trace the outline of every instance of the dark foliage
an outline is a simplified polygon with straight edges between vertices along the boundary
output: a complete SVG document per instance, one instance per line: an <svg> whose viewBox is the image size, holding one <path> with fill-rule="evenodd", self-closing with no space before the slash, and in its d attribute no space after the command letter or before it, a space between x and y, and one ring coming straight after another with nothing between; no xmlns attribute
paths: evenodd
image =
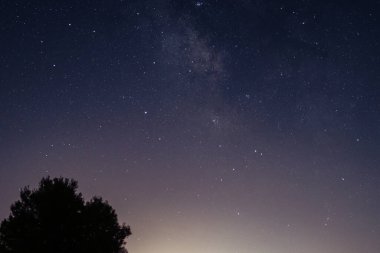
<svg viewBox="0 0 380 253"><path fill-rule="evenodd" d="M38 189L31 190L26 186L20 193L20 200L16 201L11 207L11 213L9 217L1 222L0 231L0 253L23 253L27 252L50 253L116 253L124 250L124 239L131 234L129 226L124 225L119 225L115 211L109 204L97 196L88 202L84 202L82 195L76 192L78 186L76 181L62 178L43 178L40 183Z"/></svg>

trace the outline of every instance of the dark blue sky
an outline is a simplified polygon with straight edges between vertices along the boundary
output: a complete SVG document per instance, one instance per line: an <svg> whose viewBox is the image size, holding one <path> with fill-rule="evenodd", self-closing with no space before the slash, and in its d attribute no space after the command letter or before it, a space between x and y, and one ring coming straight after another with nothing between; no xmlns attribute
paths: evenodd
<svg viewBox="0 0 380 253"><path fill-rule="evenodd" d="M133 234L128 241L129 252L231 252L242 253L261 252L286 253L379 252L380 214L380 160L379 155L380 127L380 38L379 1L332 1L325 3L318 1L168 1L15 1L0 3L0 151L0 218L8 216L10 204L16 200L19 188L26 185L34 187L43 176L60 176L76 178L84 196L101 195L115 207L121 220L131 225Z"/></svg>

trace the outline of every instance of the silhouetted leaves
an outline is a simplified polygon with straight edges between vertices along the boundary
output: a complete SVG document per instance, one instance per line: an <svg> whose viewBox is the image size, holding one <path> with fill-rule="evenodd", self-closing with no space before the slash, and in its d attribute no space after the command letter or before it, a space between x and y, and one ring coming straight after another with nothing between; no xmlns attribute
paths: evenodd
<svg viewBox="0 0 380 253"><path fill-rule="evenodd" d="M63 178L43 178L40 183L38 189L32 191L27 187L20 192L20 200L16 201L11 207L11 213L9 217L2 221L0 228L0 253L23 253L27 252L50 253L54 252L59 253L99 253L116 253L124 249L124 239L131 234L129 226L118 224L117 216L114 209L106 202L99 197L95 197L91 200L85 203L81 194L76 192L78 185L76 181Z"/></svg>

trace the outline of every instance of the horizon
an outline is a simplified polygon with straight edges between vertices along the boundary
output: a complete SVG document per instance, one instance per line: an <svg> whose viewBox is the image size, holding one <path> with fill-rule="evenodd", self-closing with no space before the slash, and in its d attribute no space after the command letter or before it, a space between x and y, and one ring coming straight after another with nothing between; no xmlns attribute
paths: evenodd
<svg viewBox="0 0 380 253"><path fill-rule="evenodd" d="M132 234L127 240L127 250L131 253L165 252L232 253L338 253L380 253L380 155L380 68L380 1L361 2L277 1L218 0L186 1L167 0L123 1L16 1L5 1L0 9L0 43L4 49L0 57L0 177L0 220L7 218L11 204L18 199L19 189L27 185L34 188L42 177L66 177L78 180L79 190L86 200L95 195L107 200L117 212L119 222L131 225Z"/></svg>

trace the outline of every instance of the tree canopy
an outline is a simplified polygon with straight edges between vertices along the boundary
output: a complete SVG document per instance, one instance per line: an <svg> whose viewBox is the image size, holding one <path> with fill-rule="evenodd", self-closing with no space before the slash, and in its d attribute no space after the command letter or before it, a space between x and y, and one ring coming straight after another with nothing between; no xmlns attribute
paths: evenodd
<svg viewBox="0 0 380 253"><path fill-rule="evenodd" d="M77 192L78 185L76 180L64 178L57 178L51 179L48 177L41 180L37 189L31 190L27 186L20 191L20 199L11 205L11 212L8 218L4 219L1 223L0 228L0 253L23 253L28 252L49 253L53 252L60 253L116 253L124 250L125 238L132 234L130 228L124 224L119 225L115 210L105 201L98 197L94 197L89 201L85 202L81 193Z"/></svg>

